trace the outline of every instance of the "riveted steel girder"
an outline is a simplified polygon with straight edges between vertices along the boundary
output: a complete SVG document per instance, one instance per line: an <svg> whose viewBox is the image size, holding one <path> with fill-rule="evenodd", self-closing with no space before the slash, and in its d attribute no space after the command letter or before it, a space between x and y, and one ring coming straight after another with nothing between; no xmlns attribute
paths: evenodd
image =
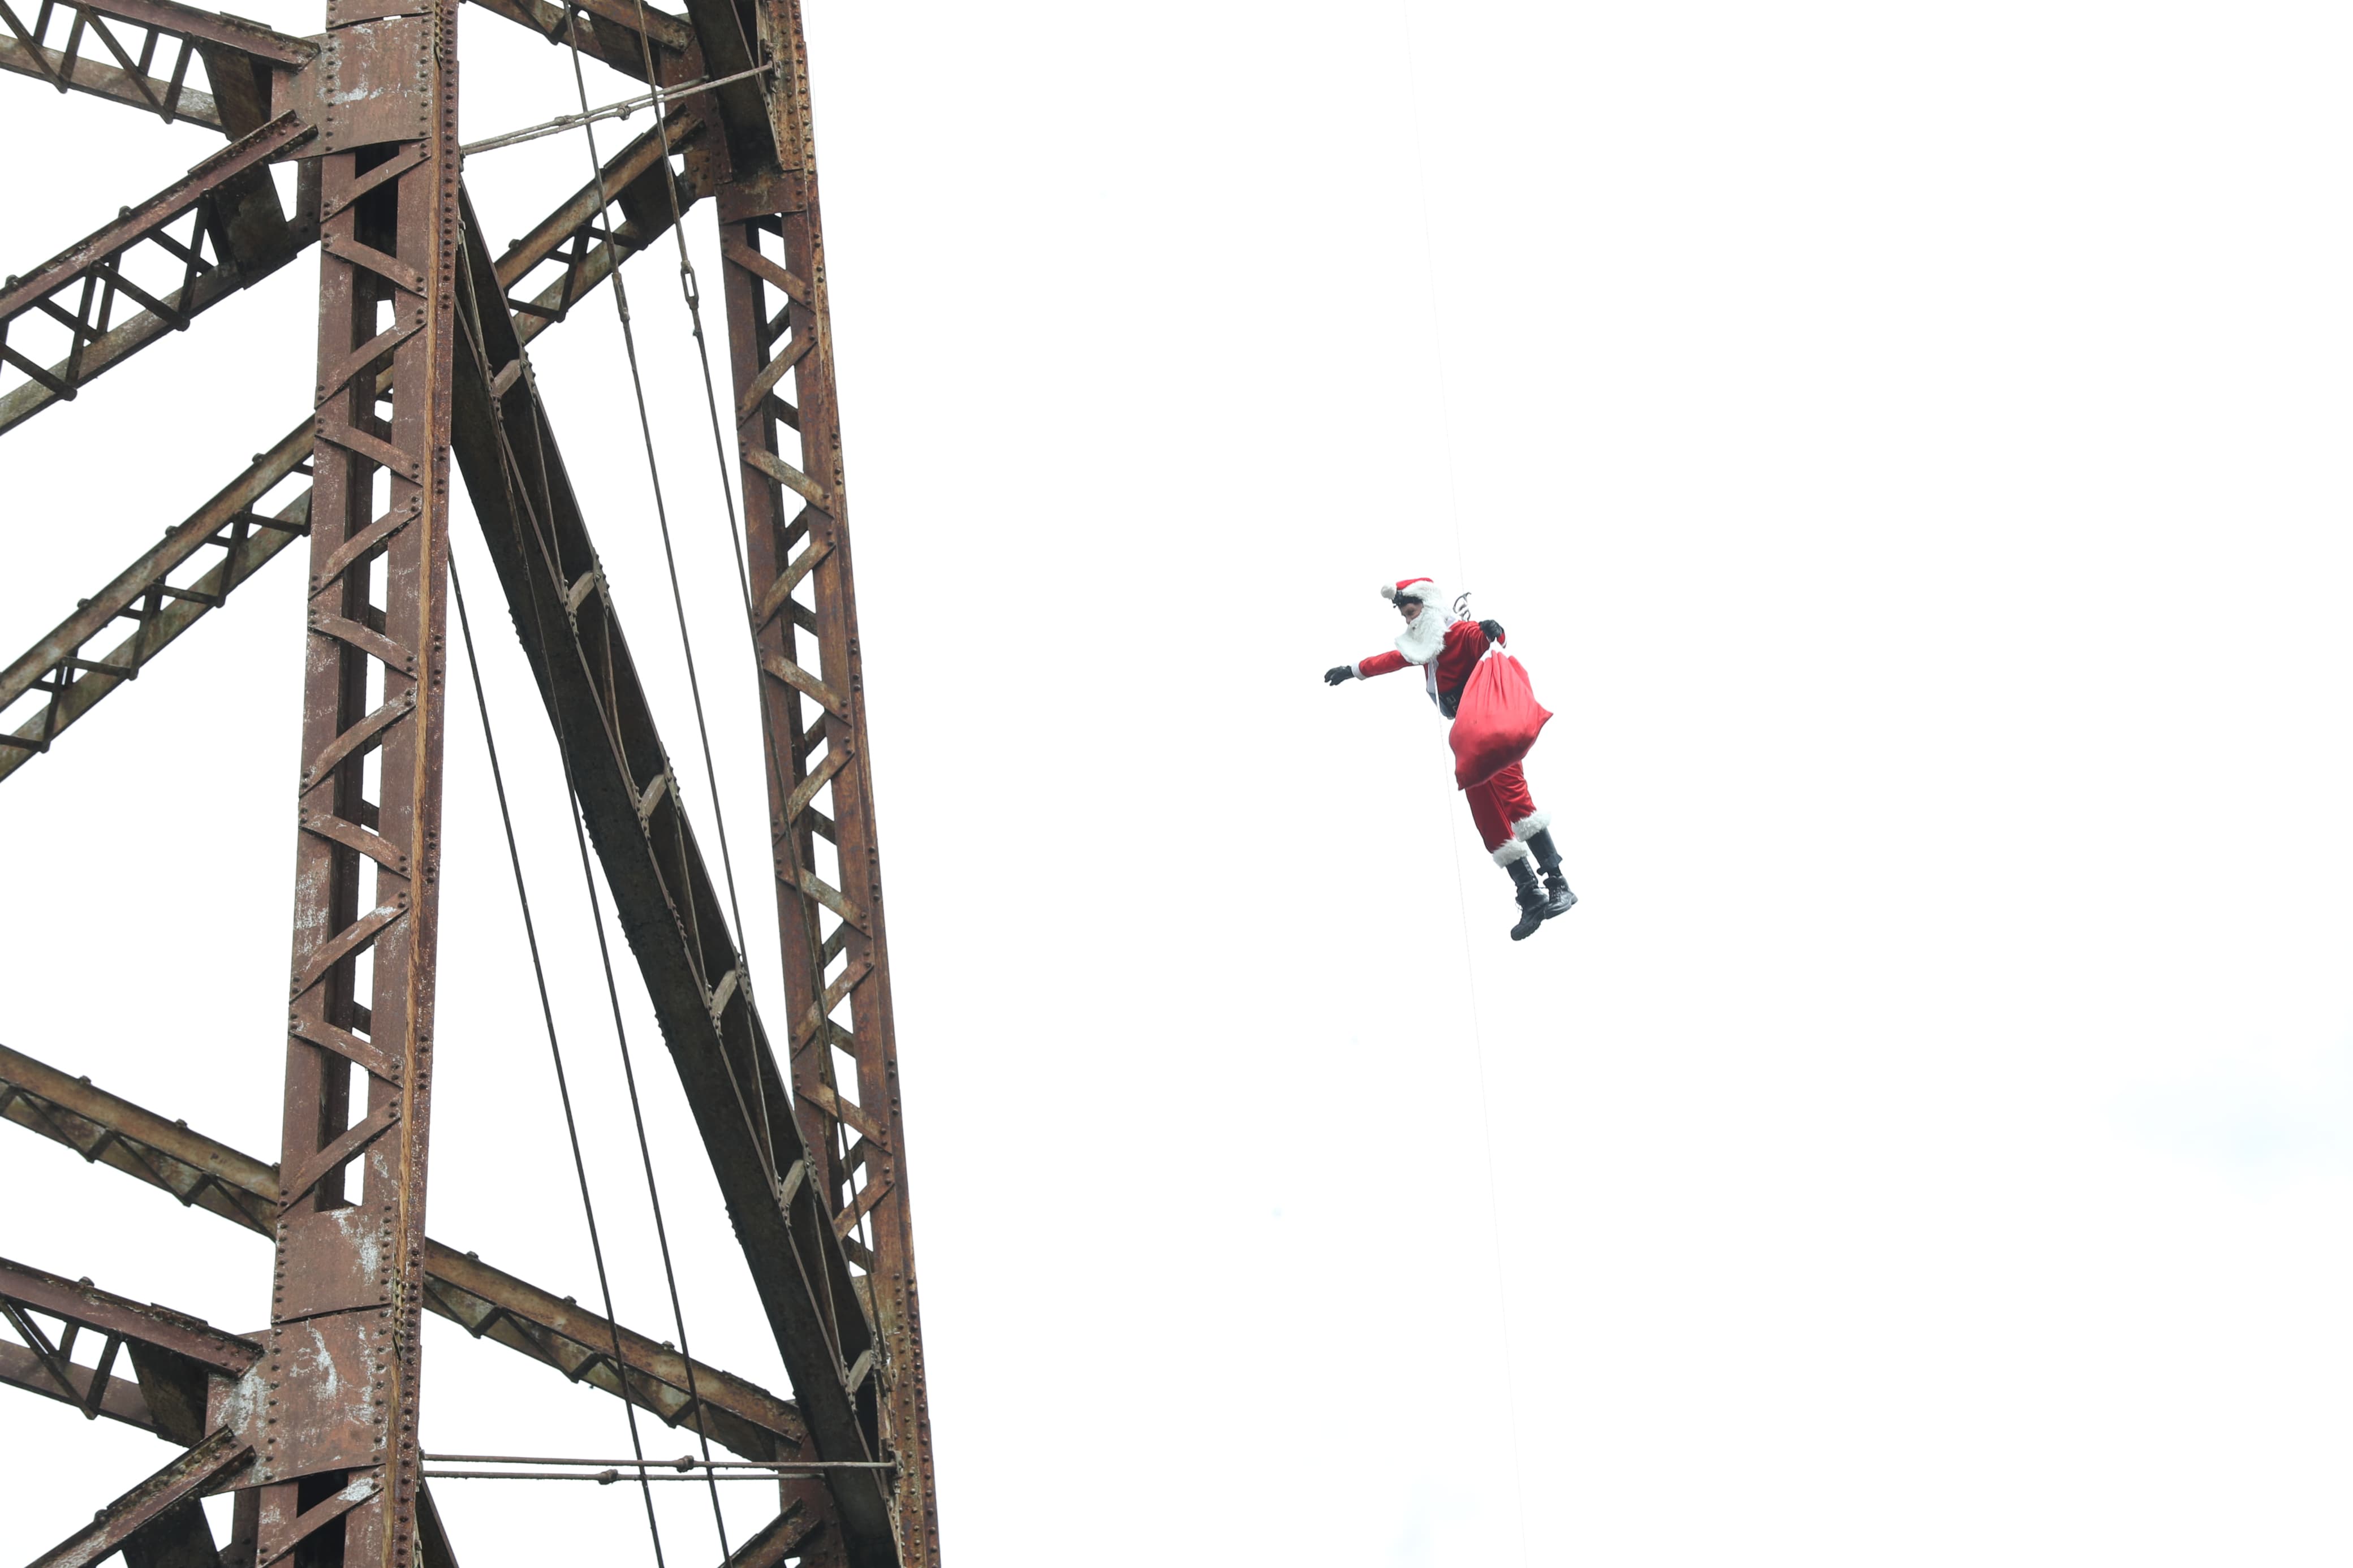
<svg viewBox="0 0 2353 1568"><path fill-rule="evenodd" d="M428 1238L426 1247L426 1306L480 1337L527 1355L578 1382L626 1397L672 1426L696 1427L745 1458L770 1460L801 1458L807 1451L806 1428L792 1403L724 1370L688 1359L660 1342L580 1308L575 1302L498 1268L473 1255ZM280 1199L277 1168L23 1054L0 1046L0 1117L62 1144L93 1163L105 1164L255 1232L270 1235Z"/></svg>
<svg viewBox="0 0 2353 1568"><path fill-rule="evenodd" d="M434 1040L448 598L448 451L459 204L456 0L433 0L386 17L384 6L330 3L321 60L321 258L304 688L273 1295L268 1350L255 1378L269 1414L252 1432L264 1558L304 1542L348 1568L410 1568L417 1554L426 1185Z"/></svg>
<svg viewBox="0 0 2353 1568"><path fill-rule="evenodd" d="M317 53L316 42L275 32L258 24L166 0L0 0L0 70L32 77L61 93L77 90L153 113L165 123L185 120L239 136L268 119L273 80L306 67ZM189 87L192 67L203 70L211 91ZM28 22L15 6L19 3L32 17Z"/></svg>
<svg viewBox="0 0 2353 1568"><path fill-rule="evenodd" d="M766 87L782 161L776 172L734 170L719 189L723 268L764 739L794 1089L806 1142L820 1154L828 1209L869 1301L877 1328L883 1445L899 1459L894 1503L907 1563L938 1563L938 1523L867 719L806 53L797 0L757 0L762 47L781 67Z"/></svg>
<svg viewBox="0 0 2353 1568"><path fill-rule="evenodd" d="M251 1464L253 1446L240 1435L225 1428L213 1433L99 1512L92 1522L34 1561L29 1568L87 1568L116 1552L151 1545L157 1550L211 1552L213 1539L199 1505L201 1498L232 1481Z"/></svg>
<svg viewBox="0 0 2353 1568"><path fill-rule="evenodd" d="M221 1385L236 1383L263 1352L259 1342L219 1331L199 1319L106 1292L83 1280L71 1280L0 1258L0 1314L24 1342L20 1345L0 1341L0 1381L75 1406L90 1420L106 1415L186 1446L199 1442L212 1426L206 1416ZM77 1347L94 1339L98 1348L86 1360L76 1361Z"/></svg>
<svg viewBox="0 0 2353 1568"><path fill-rule="evenodd" d="M582 512L484 247L471 226L455 450L521 639L549 710L566 769L788 1373L819 1459L869 1463L876 1458L872 1334L802 1142L790 1095L751 996L748 973L727 929L724 905L703 861ZM900 1562L887 1493L871 1469L838 1468L828 1481L853 1562L860 1568Z"/></svg>
<svg viewBox="0 0 2353 1568"><path fill-rule="evenodd" d="M108 696L136 678L145 665L294 541L309 532L309 489L265 512L257 508L289 476L308 472L314 442L309 419L263 453L216 495L0 673L0 712L35 689L45 695L39 710L11 731L0 731L0 779L7 778ZM558 206L499 258L496 271L525 342L559 322L624 260L671 226L673 211L661 157L661 132L649 130L603 167L607 185L628 216L609 230L596 209L594 182ZM702 121L691 110L673 110L667 124L670 145L687 153L688 173L671 180L681 214L703 198ZM120 619L132 622L132 630L111 648L94 655L88 645ZM185 569L210 547L224 552L192 578ZM533 276L552 265L554 279L533 289ZM378 376L378 391L390 388L388 368Z"/></svg>
<svg viewBox="0 0 2353 1568"><path fill-rule="evenodd" d="M571 9L546 0L472 0L475 5L540 35L552 45L567 47L575 42L581 52L638 79L669 84L685 79L680 63L694 47L694 34L684 19L649 5L640 7L632 0L581 0ZM649 76L646 63L649 55L654 67Z"/></svg>
<svg viewBox="0 0 2353 1568"><path fill-rule="evenodd" d="M185 329L195 315L277 269L302 249L309 237L301 224L289 225L263 165L295 152L315 132L291 111L267 122L193 167L183 178L8 285L0 294L0 361L25 379L0 395L0 433L57 402L71 400L83 385L165 334ZM28 328L63 329L62 357L48 363L47 341L26 341Z"/></svg>

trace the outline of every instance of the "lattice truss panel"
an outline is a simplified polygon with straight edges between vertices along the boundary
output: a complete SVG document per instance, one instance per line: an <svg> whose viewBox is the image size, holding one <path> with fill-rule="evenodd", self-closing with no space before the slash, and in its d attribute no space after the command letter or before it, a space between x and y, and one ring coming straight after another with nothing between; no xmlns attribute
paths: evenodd
<svg viewBox="0 0 2353 1568"><path fill-rule="evenodd" d="M179 120L235 133L235 121L249 116L256 66L263 72L262 101L267 102L266 73L273 68L300 68L310 59L309 41L286 37L256 24L165 0L106 0L79 5L72 0L0 0L0 69L43 80L59 92L81 91L154 113L166 124Z"/></svg>
<svg viewBox="0 0 2353 1568"><path fill-rule="evenodd" d="M0 1046L0 1118L274 1241L277 1287L267 1332L246 1337L0 1259L0 1382L152 1433L184 1450L39 1562L455 1563L420 1468L418 1316L427 1311L754 1460L807 1468L780 1482L777 1516L730 1563L937 1564L939 1546L806 53L795 0L697 0L679 17L626 0L476 0L484 9L648 82L691 91L530 229L494 252L459 183L455 0L329 0L326 32L301 39L167 0L0 0L0 69L222 133L223 148L72 247L0 285L0 432L19 425L315 245L321 249L314 411L0 672L0 781L37 760L271 560L304 543L308 633L280 1158L269 1164L21 1053ZM451 462L466 482L586 821L795 1391L786 1400L428 1237L422 1224L431 1082ZM777 1052L693 833L526 350L710 196L721 224L725 313L788 1020ZM233 1538L216 1542L197 1500L235 1492Z"/></svg>

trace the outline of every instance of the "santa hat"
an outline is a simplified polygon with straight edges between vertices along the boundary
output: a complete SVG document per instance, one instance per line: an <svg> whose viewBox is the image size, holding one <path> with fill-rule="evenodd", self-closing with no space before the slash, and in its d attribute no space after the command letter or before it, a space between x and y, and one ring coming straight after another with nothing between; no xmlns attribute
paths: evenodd
<svg viewBox="0 0 2353 1568"><path fill-rule="evenodd" d="M1379 591L1384 600L1393 602L1401 597L1414 600L1428 605L1439 603L1440 593L1433 580L1427 577L1414 577L1397 581L1394 584L1383 584Z"/></svg>

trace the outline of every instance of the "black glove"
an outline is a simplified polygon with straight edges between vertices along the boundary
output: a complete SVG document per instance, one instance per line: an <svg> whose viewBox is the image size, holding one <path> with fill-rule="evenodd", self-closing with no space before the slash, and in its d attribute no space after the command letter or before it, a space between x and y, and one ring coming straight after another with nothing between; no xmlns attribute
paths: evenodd
<svg viewBox="0 0 2353 1568"><path fill-rule="evenodd" d="M1500 623L1492 619L1479 622L1479 628L1491 643L1499 643L1505 640L1504 629Z"/></svg>
<svg viewBox="0 0 2353 1568"><path fill-rule="evenodd" d="M1335 687L1350 679L1356 678L1351 666L1340 666L1332 668L1326 671L1324 678L1329 685Z"/></svg>

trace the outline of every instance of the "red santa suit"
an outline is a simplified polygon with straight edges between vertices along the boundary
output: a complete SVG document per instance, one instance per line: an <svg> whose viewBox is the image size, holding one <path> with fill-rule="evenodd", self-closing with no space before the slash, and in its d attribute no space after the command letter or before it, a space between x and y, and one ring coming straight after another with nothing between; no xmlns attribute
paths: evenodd
<svg viewBox="0 0 2353 1568"><path fill-rule="evenodd" d="M1472 669L1492 644L1477 622L1457 618L1436 603L1433 588L1420 615L1409 625L1393 649L1370 656L1349 668L1360 679L1419 666L1424 670L1426 690L1443 716L1451 719ZM1530 855L1527 840L1548 827L1551 816L1535 806L1521 763L1515 763L1463 792L1483 843L1497 865L1507 866ZM1394 598L1395 589L1384 589L1384 594Z"/></svg>

